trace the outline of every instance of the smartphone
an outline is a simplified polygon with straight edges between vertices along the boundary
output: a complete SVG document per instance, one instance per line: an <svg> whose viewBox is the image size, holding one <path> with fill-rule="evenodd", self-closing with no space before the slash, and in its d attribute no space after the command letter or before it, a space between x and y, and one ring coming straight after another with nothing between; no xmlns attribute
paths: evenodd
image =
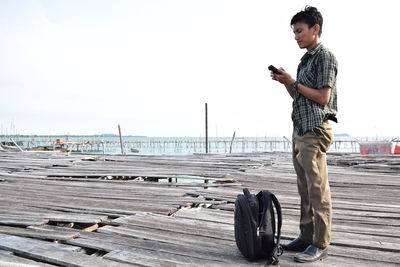
<svg viewBox="0 0 400 267"><path fill-rule="evenodd" d="M277 68L272 65L271 64L268 68L269 70L273 72L273 73L278 75L282 74Z"/></svg>

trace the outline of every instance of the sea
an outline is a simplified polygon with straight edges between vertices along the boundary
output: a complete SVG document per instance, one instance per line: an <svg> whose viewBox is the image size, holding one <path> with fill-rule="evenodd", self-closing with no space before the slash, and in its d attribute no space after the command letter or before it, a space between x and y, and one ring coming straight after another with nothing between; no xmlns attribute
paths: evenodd
<svg viewBox="0 0 400 267"><path fill-rule="evenodd" d="M62 150L74 153L108 154L145 155L181 155L199 153L213 153L217 154L238 153L263 152L291 152L292 148L291 137L277 137L209 137L207 147L205 137L158 137L136 136L122 136L121 139L118 135L108 134L104 135L53 135L49 136L29 135L16 135L12 136L0 135L0 141L4 145L17 145L26 150ZM348 135L336 135L329 152L359 153L360 149L360 142L379 140L393 141L394 145L399 143L399 139L392 137L352 137Z"/></svg>

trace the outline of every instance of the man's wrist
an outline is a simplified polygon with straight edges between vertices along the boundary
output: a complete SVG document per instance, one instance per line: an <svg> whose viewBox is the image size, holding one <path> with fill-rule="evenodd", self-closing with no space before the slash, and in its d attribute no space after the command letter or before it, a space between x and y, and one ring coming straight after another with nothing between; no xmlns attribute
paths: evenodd
<svg viewBox="0 0 400 267"><path fill-rule="evenodd" d="M294 82L290 84L290 87L291 91L295 93L298 89L298 83L299 85L298 81L294 81Z"/></svg>

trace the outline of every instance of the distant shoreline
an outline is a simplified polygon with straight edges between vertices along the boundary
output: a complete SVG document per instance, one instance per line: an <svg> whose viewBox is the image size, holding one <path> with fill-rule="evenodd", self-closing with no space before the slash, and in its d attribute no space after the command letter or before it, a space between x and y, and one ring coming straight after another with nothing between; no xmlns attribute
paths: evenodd
<svg viewBox="0 0 400 267"><path fill-rule="evenodd" d="M101 137L110 138L115 138L120 136L117 134L0 134L0 138L50 138L86 138L97 138ZM363 136L352 136L346 133L340 133L338 134L334 134L334 138L341 138L358 140L362 141L367 140L381 140L385 138L389 140L394 139L400 139L400 135L382 136L376 136L378 135L370 136L367 135ZM171 138L180 139L186 139L184 138L193 139L201 139L206 137L200 136L157 136L135 135L122 135L122 137L130 138L149 139L173 139ZM275 138L287 138L292 135L276 135L274 136L236 136L236 139L252 139ZM216 139L231 139L231 136L209 136L209 138Z"/></svg>

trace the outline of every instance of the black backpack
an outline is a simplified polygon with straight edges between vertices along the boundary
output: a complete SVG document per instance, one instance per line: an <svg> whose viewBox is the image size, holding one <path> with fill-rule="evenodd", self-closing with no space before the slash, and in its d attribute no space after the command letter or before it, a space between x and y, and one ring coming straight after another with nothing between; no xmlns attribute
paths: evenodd
<svg viewBox="0 0 400 267"><path fill-rule="evenodd" d="M279 202L274 194L266 190L260 191L257 195L251 194L247 188L243 189L243 194L239 194L235 202L234 219L235 240L238 248L245 258L251 261L266 259L268 264L276 265L279 261L278 258L283 251L280 245L280 239L282 222L281 207ZM278 221L277 226L275 217L274 206L276 211Z"/></svg>

